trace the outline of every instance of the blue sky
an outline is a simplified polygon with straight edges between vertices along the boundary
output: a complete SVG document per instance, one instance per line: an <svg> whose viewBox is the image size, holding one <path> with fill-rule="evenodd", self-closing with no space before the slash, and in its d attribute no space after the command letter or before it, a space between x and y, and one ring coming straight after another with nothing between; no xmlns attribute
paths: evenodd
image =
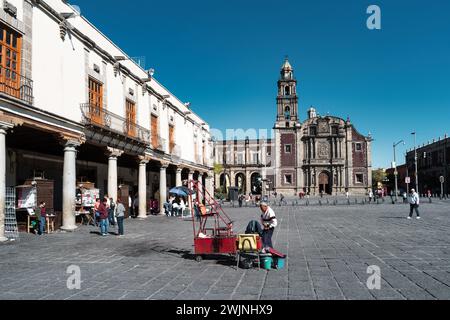
<svg viewBox="0 0 450 320"><path fill-rule="evenodd" d="M339 1L323 0L307 1L239 0L143 1L73 0L81 9L82 14L131 56L145 56L147 68L156 68L156 78L182 100L191 102L194 110L214 127L223 130L230 128L273 128L276 110L276 83L284 57L288 54L296 74L300 98L299 111L303 121L307 110L313 104L321 115L328 113L345 118L349 116L359 131L364 134L371 132L375 140L373 146L374 167L388 167L392 159L392 143L405 138L408 148L413 146L412 131L417 130L419 144L450 132L450 0L421 1L417 0L374 1L352 0ZM382 14L382 29L371 31L366 28L367 7L373 4L380 6ZM399 155L406 147L398 148Z"/></svg>

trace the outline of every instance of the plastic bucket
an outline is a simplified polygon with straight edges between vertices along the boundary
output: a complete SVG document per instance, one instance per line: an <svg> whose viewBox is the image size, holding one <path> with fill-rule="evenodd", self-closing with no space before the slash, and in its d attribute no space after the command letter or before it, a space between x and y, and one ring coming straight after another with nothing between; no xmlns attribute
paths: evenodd
<svg viewBox="0 0 450 320"><path fill-rule="evenodd" d="M271 255L262 255L260 256L261 262L261 266L262 264L263 269L267 270L271 270L272 268L273 259Z"/></svg>

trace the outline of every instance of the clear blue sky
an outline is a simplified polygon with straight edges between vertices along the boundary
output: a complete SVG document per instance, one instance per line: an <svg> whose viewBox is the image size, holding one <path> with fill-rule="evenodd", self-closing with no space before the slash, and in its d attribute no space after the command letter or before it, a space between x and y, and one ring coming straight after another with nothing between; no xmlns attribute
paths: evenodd
<svg viewBox="0 0 450 320"><path fill-rule="evenodd" d="M83 15L131 56L146 56L146 68L156 68L156 78L182 100L191 102L194 110L215 128L273 128L276 109L276 83L285 54L289 56L299 82L300 112L303 121L309 106L314 105L322 115L328 113L344 118L349 117L363 135L371 132L375 139L373 147L374 167L388 167L392 159L392 143L404 138L411 148L413 143L411 132L417 130L419 144L450 132L450 0L411 0L379 1L347 0L343 1L321 0L309 1L237 0L145 1L71 0L71 4L79 5ZM382 31L371 31L366 28L366 8L372 4L380 5L382 12ZM398 153L403 153L405 148L400 146Z"/></svg>

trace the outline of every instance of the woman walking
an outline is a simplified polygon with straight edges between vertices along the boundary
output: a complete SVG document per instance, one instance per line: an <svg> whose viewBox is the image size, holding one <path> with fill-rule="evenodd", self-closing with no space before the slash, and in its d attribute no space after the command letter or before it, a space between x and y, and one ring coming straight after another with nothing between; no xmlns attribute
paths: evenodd
<svg viewBox="0 0 450 320"><path fill-rule="evenodd" d="M124 226L125 210L126 210L120 199L118 199L117 202L116 211L115 215L117 220L118 228L118 234L116 234L120 237L124 236Z"/></svg>

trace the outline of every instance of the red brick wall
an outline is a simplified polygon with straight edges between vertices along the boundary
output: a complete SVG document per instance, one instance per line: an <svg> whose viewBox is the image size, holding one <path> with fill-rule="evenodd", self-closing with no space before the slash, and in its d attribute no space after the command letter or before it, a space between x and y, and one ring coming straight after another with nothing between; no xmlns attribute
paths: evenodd
<svg viewBox="0 0 450 320"><path fill-rule="evenodd" d="M295 141L296 143L296 137L295 133L282 133L281 136L281 144L280 157L281 167L295 167L296 165L296 157L297 147ZM289 154L285 153L285 145L290 143L291 147L291 153Z"/></svg>

